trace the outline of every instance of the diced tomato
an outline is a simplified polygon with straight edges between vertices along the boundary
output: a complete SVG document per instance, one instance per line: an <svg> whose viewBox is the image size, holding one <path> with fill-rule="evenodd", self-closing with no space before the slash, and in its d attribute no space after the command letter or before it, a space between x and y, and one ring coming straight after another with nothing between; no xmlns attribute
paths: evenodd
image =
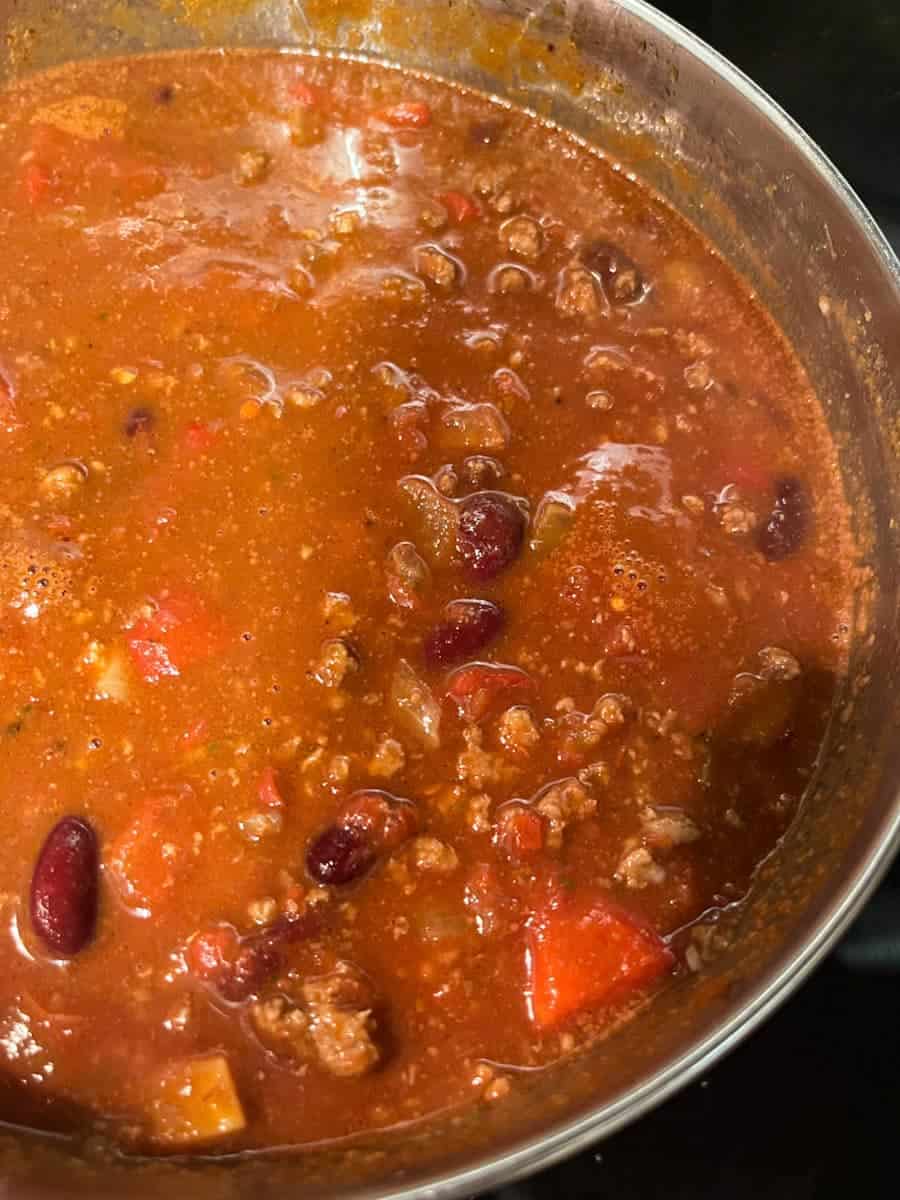
<svg viewBox="0 0 900 1200"><path fill-rule="evenodd" d="M432 116L430 108L425 102L405 101L378 111L376 115L378 119L396 128L405 129L415 129L427 127L431 122Z"/></svg>
<svg viewBox="0 0 900 1200"><path fill-rule="evenodd" d="M35 160L31 160L25 164L22 173L22 186L25 198L32 208L37 208L41 206L50 198L53 187L53 175L45 165Z"/></svg>
<svg viewBox="0 0 900 1200"><path fill-rule="evenodd" d="M267 766L261 774L258 786L258 798L264 809L280 809L286 806L279 786L275 770L272 766Z"/></svg>
<svg viewBox="0 0 900 1200"><path fill-rule="evenodd" d="M319 89L312 85L301 79L297 79L290 85L288 90L291 97L297 100L304 107L310 108L318 107L321 102L321 93Z"/></svg>
<svg viewBox="0 0 900 1200"><path fill-rule="evenodd" d="M525 672L516 667L487 664L473 664L458 669L452 673L448 682L447 695L455 704L461 716L468 721L481 721L496 705L520 702L534 691L533 681Z"/></svg>
<svg viewBox="0 0 900 1200"><path fill-rule="evenodd" d="M593 891L579 896L565 897L534 914L529 920L526 947L526 1000L531 1020L540 1029L552 1028L573 1014L619 1001L657 979L669 969L675 957L653 930Z"/></svg>
<svg viewBox="0 0 900 1200"><path fill-rule="evenodd" d="M732 452L724 455L719 464L715 478L719 488L731 484L750 492L766 492L771 488L772 472L753 462L747 453Z"/></svg>
<svg viewBox="0 0 900 1200"><path fill-rule="evenodd" d="M211 657L222 647L224 632L219 621L209 613L199 598L186 592L174 592L167 589L152 601L153 611L149 616L141 617L130 627L126 641L133 662L144 679L149 682L155 682L164 677L178 677L186 668Z"/></svg>
<svg viewBox="0 0 900 1200"><path fill-rule="evenodd" d="M174 894L174 889L192 865L196 813L192 788L185 787L176 792L148 799L133 821L108 845L107 866L125 902L131 907L149 910Z"/></svg>
<svg viewBox="0 0 900 1200"><path fill-rule="evenodd" d="M378 789L367 789L358 792L349 798L338 813L338 824L345 827L360 830L375 853L386 853L396 848L418 831L418 821L415 806L408 801L398 798Z"/></svg>
<svg viewBox="0 0 900 1200"><path fill-rule="evenodd" d="M464 890L464 905L473 914L477 932L482 936L489 937L506 933L517 918L517 901L503 886L497 866L489 863L478 863L471 869Z"/></svg>
<svg viewBox="0 0 900 1200"><path fill-rule="evenodd" d="M502 806L497 813L494 825L493 841L502 855L513 863L525 862L541 851L544 845L544 822L540 814L533 808L526 804L515 801Z"/></svg>
<svg viewBox="0 0 900 1200"><path fill-rule="evenodd" d="M188 943L185 957L191 973L197 978L208 983L214 983L219 977L236 955L238 947L238 935L231 925L220 925L199 932L193 935Z"/></svg>
<svg viewBox="0 0 900 1200"><path fill-rule="evenodd" d="M180 745L183 750L187 750L192 749L203 742L207 735L208 729L208 722L202 717L182 733L180 740Z"/></svg>
<svg viewBox="0 0 900 1200"><path fill-rule="evenodd" d="M184 433L184 446L191 453L201 453L212 448L218 440L221 430L218 426L208 422L193 421L187 426Z"/></svg>
<svg viewBox="0 0 900 1200"><path fill-rule="evenodd" d="M438 201L445 207L454 222L461 224L480 216L481 210L472 198L462 192L450 191L437 196Z"/></svg>
<svg viewBox="0 0 900 1200"><path fill-rule="evenodd" d="M128 650L134 664L144 679L149 682L156 682L163 677L178 677L180 672L170 659L167 649L162 643L135 636L127 639Z"/></svg>
<svg viewBox="0 0 900 1200"><path fill-rule="evenodd" d="M223 924L195 933L186 946L185 959L189 970L199 979L216 989L223 999L233 1003L243 1002L251 995L258 992L268 979L281 967L283 948L319 934L323 919L315 912L297 916L283 914L270 923L242 936L230 925Z"/></svg>
<svg viewBox="0 0 900 1200"><path fill-rule="evenodd" d="M6 432L11 432L20 427L16 405L14 385L0 373L0 428L6 429Z"/></svg>
<svg viewBox="0 0 900 1200"><path fill-rule="evenodd" d="M151 157L131 152L120 144L114 143L92 144L94 152L82 165L79 190L87 189L89 196L100 198L114 194L121 206L146 200L157 194L165 186L165 173Z"/></svg>

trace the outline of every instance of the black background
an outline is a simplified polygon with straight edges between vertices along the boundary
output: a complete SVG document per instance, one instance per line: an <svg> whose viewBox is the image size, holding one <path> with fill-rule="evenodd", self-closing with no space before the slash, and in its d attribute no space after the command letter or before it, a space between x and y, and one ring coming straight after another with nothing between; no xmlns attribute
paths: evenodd
<svg viewBox="0 0 900 1200"><path fill-rule="evenodd" d="M762 1028L707 1076L643 1119L586 1154L494 1195L493 1200L579 1200L590 1197L630 1200L701 1198L784 1200L878 1200L900 1194L900 869L896 866L849 936L803 988ZM809 131L851 181L900 251L900 0L672 0L658 6L707 40L755 79Z"/></svg>

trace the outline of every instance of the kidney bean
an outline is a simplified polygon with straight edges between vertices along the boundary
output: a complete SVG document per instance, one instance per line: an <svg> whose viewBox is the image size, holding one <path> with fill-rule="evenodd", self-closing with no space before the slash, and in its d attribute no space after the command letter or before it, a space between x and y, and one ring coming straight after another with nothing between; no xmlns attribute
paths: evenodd
<svg viewBox="0 0 900 1200"><path fill-rule="evenodd" d="M144 407L136 407L130 411L124 422L123 429L127 437L132 438L138 435L151 432L155 424L155 415L151 409Z"/></svg>
<svg viewBox="0 0 900 1200"><path fill-rule="evenodd" d="M505 129L505 124L498 120L473 121L468 128L468 138L474 145L494 146L502 139Z"/></svg>
<svg viewBox="0 0 900 1200"><path fill-rule="evenodd" d="M534 690L534 684L530 676L517 667L499 664L473 663L457 668L448 678L446 695L455 705L461 717L468 722L479 722L501 703L505 705L530 698Z"/></svg>
<svg viewBox="0 0 900 1200"><path fill-rule="evenodd" d="M511 496L500 492L480 492L470 496L461 502L457 544L467 574L475 580L490 580L512 563L519 553L525 535L526 519L521 508Z"/></svg>
<svg viewBox="0 0 900 1200"><path fill-rule="evenodd" d="M444 666L463 661L472 657L500 633L505 623L505 612L499 605L486 600L470 599L461 599L450 602L445 609L445 619L435 626L425 638L424 651L426 662L432 666Z"/></svg>
<svg viewBox="0 0 900 1200"><path fill-rule="evenodd" d="M394 849L418 831L418 821L415 804L379 789L366 789L356 793L349 798L338 815L337 825L344 828L358 830L364 835L373 854L383 853Z"/></svg>
<svg viewBox="0 0 900 1200"><path fill-rule="evenodd" d="M283 965L283 946L313 937L321 929L322 921L317 912L309 912L296 916L285 914L265 926L241 937L231 925L223 924L194 935L187 947L187 961L192 974L215 989L222 998L231 1003L241 1003L260 991L265 984Z"/></svg>
<svg viewBox="0 0 900 1200"><path fill-rule="evenodd" d="M757 543L760 550L769 561L779 561L796 552L806 540L810 524L810 506L808 494L802 482L793 476L784 476L774 480L775 501L769 516L759 528L757 535Z"/></svg>
<svg viewBox="0 0 900 1200"><path fill-rule="evenodd" d="M92 939L96 923L98 900L98 850L96 837L91 827L82 819L69 816L59 821L46 838L33 872L30 896L30 908L32 924L37 934L50 950L65 957L75 956Z"/></svg>
<svg viewBox="0 0 900 1200"><path fill-rule="evenodd" d="M495 815L492 839L493 843L507 860L514 863L526 862L542 850L545 842L544 818L531 806L521 801L514 800L507 802L500 807Z"/></svg>
<svg viewBox="0 0 900 1200"><path fill-rule="evenodd" d="M617 248L605 241L595 241L583 248L580 257L584 264L601 282L609 302L614 305L631 304L642 299L647 289L643 276L634 262Z"/></svg>
<svg viewBox="0 0 900 1200"><path fill-rule="evenodd" d="M323 885L345 885L358 878L369 870L374 863L376 854L364 829L357 825L333 824L322 831L309 845L306 856L306 868L312 879Z"/></svg>

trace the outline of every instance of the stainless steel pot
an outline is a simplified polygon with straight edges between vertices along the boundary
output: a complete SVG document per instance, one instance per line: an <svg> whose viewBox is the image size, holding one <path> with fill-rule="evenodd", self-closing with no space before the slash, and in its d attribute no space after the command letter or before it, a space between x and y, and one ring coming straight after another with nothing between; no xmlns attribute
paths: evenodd
<svg viewBox="0 0 900 1200"><path fill-rule="evenodd" d="M900 378L900 267L852 190L798 127L747 79L704 44L638 0L215 0L0 0L6 35L1 67L6 78L78 57L208 45L276 45L375 56L497 93L567 125L649 182L690 218L751 281L795 345L820 395L834 433L862 552L855 568L858 596L851 674L836 709L821 760L796 824L760 872L748 903L722 921L713 956L699 973L676 984L642 1017L579 1059L522 1081L521 1094L511 1103L292 1158L258 1157L227 1162L122 1162L97 1144L75 1147L9 1130L0 1137L0 1171L5 1195L57 1197L75 1195L234 1197L336 1196L355 1197L469 1196L550 1164L617 1130L697 1076L755 1026L802 981L849 923L881 876L900 840L900 764L897 614L900 557L896 545L900 503L900 410L895 380Z"/></svg>

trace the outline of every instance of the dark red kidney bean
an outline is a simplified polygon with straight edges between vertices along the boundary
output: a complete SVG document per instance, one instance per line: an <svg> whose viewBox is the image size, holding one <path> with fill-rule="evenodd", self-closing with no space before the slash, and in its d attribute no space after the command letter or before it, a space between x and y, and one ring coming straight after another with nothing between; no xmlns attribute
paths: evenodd
<svg viewBox="0 0 900 1200"><path fill-rule="evenodd" d="M470 599L461 599L450 602L445 609L445 619L435 626L425 638L423 650L426 661L430 666L446 666L472 658L476 654L502 631L505 623L505 612L499 605L486 600Z"/></svg>
<svg viewBox="0 0 900 1200"><path fill-rule="evenodd" d="M494 146L502 139L506 124L497 120L471 122L468 132L469 141L476 145L489 146Z"/></svg>
<svg viewBox="0 0 900 1200"><path fill-rule="evenodd" d="M609 302L614 305L635 303L641 299L646 291L646 285L642 274L633 261L617 248L607 242L595 241L584 247L581 251L580 257L585 265L601 282Z"/></svg>
<svg viewBox="0 0 900 1200"><path fill-rule="evenodd" d="M363 789L351 795L342 807L337 818L337 826L358 829L375 855L388 852L396 848L418 831L417 809L412 802L379 789Z"/></svg>
<svg viewBox="0 0 900 1200"><path fill-rule="evenodd" d="M780 561L794 553L802 546L808 535L811 516L809 498L805 487L800 480L792 476L784 476L774 480L775 502L768 517L758 530L757 543L760 550L769 561Z"/></svg>
<svg viewBox="0 0 900 1200"><path fill-rule="evenodd" d="M231 1003L241 1003L260 990L283 965L283 946L310 938L320 931L323 921L318 912L311 911L300 915L284 914L265 926L242 937L229 925L222 925L194 936L189 947L188 962L193 974L215 989L222 998Z"/></svg>
<svg viewBox="0 0 900 1200"><path fill-rule="evenodd" d="M460 501L460 516L457 537L457 545L467 574L473 579L482 581L492 579L512 563L519 553L525 534L526 520L521 508L511 496L500 492L479 492Z"/></svg>
<svg viewBox="0 0 900 1200"><path fill-rule="evenodd" d="M214 980L215 988L223 998L232 1003L241 1003L253 994L259 992L268 979L278 971L282 964L282 956L274 945L266 941L256 944L242 944L235 957Z"/></svg>
<svg viewBox="0 0 900 1200"><path fill-rule="evenodd" d="M51 951L65 957L75 956L92 939L96 924L98 901L98 849L96 837L91 827L82 818L65 817L51 830L44 843L33 872L30 895L30 911L33 929Z"/></svg>
<svg viewBox="0 0 900 1200"><path fill-rule="evenodd" d="M358 826L336 825L325 828L310 844L306 856L306 867L310 877L318 883L325 885L345 885L358 878L370 869L375 860L375 853L364 831Z"/></svg>
<svg viewBox="0 0 900 1200"><path fill-rule="evenodd" d="M125 420L123 428L127 437L132 438L138 435L151 432L155 424L155 415L151 409L144 407L138 407L131 410Z"/></svg>

